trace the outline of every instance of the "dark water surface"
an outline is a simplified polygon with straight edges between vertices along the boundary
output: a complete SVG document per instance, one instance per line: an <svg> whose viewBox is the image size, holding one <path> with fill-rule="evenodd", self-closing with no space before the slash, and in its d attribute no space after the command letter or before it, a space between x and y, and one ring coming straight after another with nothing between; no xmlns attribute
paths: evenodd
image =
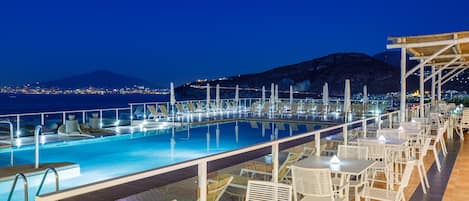
<svg viewBox="0 0 469 201"><path fill-rule="evenodd" d="M59 111L66 110L95 109L121 107L128 107L128 103L145 102L167 101L168 97L167 95L145 95L141 94L135 95L51 95L19 94L0 94L0 114L26 113L37 112Z"/></svg>

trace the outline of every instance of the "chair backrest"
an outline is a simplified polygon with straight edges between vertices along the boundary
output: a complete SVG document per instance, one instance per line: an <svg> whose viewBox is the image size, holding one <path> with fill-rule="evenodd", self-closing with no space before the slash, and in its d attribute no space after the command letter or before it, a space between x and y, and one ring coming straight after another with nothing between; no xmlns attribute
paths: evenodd
<svg viewBox="0 0 469 201"><path fill-rule="evenodd" d="M303 148L303 155L306 156L312 156L316 153L316 149L311 147L306 146L304 147Z"/></svg>
<svg viewBox="0 0 469 201"><path fill-rule="evenodd" d="M184 111L183 107L179 102L178 104L177 102L176 107L179 113L183 113Z"/></svg>
<svg viewBox="0 0 469 201"><path fill-rule="evenodd" d="M166 106L162 105L159 105L159 108L162 113L166 115L169 115L168 110L167 111Z"/></svg>
<svg viewBox="0 0 469 201"><path fill-rule="evenodd" d="M467 108L463 110L461 119L461 123L464 124L469 124L469 108Z"/></svg>
<svg viewBox="0 0 469 201"><path fill-rule="evenodd" d="M263 181L259 181L249 180L248 182L246 196L246 201L292 201L292 187L289 185L278 183Z"/></svg>
<svg viewBox="0 0 469 201"><path fill-rule="evenodd" d="M226 189L233 179L233 176L230 176L216 181L207 185L207 201L219 201Z"/></svg>
<svg viewBox="0 0 469 201"><path fill-rule="evenodd" d="M316 197L331 198L332 201L334 194L333 190L333 186L331 176L331 170L328 168L313 169L309 168L305 168L294 166L291 167L292 174L292 178L293 192L296 197L298 193L299 194L311 197Z"/></svg>
<svg viewBox="0 0 469 201"><path fill-rule="evenodd" d="M358 141L358 145L361 146L367 147L368 149L368 158L371 160L381 160L385 158L386 153L385 144L379 143L377 142L363 141L359 139Z"/></svg>
<svg viewBox="0 0 469 201"><path fill-rule="evenodd" d="M157 113L156 109L154 105L148 105L147 107L151 114L156 115L157 115Z"/></svg>
<svg viewBox="0 0 469 201"><path fill-rule="evenodd" d="M297 162L299 160L300 160L303 155L302 151L301 153L290 153L287 157L286 159L279 168L278 177L279 182L286 178L286 177L290 171L290 166Z"/></svg>
<svg viewBox="0 0 469 201"><path fill-rule="evenodd" d="M421 151L420 149L420 153L419 158L423 160L423 159L426 155L427 154L427 150L429 149L432 139L431 137L428 137L424 139L423 145Z"/></svg>
<svg viewBox="0 0 469 201"><path fill-rule="evenodd" d="M368 147L362 146L341 145L340 145L338 147L338 152L337 154L338 158L343 159L350 159L363 160L367 160L368 158Z"/></svg>
<svg viewBox="0 0 469 201"><path fill-rule="evenodd" d="M414 167L415 165L415 160L410 161L406 162L406 166L403 173L401 181L399 188L400 191L403 191L404 188L407 187Z"/></svg>

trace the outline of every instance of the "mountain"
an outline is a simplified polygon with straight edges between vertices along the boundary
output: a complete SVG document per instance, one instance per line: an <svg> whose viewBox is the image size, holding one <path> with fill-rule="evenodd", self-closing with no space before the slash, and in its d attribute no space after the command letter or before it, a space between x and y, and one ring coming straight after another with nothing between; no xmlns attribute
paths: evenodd
<svg viewBox="0 0 469 201"><path fill-rule="evenodd" d="M401 51L389 50L388 51L384 51L377 54L372 57L376 59L377 59L394 67L400 69L401 63ZM418 65L418 62L414 60L409 60L410 56L408 54L407 57L407 65L406 63L407 69L410 69L415 66Z"/></svg>
<svg viewBox="0 0 469 201"><path fill-rule="evenodd" d="M260 88L265 85L266 90L270 90L270 83L277 83L279 86L279 90L288 91L290 85L293 85L295 91L309 92L309 96L318 97L322 91L322 87L325 82L328 82L329 88L329 94L332 96L342 96L344 92L344 79L351 79L351 93L362 93L363 85L367 85L370 94L379 94L398 91L400 90L400 70L397 68L380 60L361 53L338 53L290 65L274 68L265 72L228 77L224 79L206 81L213 86L217 84L226 87L234 87L237 83L242 88ZM206 94L197 89L190 85L205 85L206 82L193 82L177 88L176 90L182 98L204 98ZM416 84L415 79L411 78L408 82L408 90L415 89ZM233 97L232 90L227 90L221 94L226 94L226 97ZM288 93L284 93L282 97L288 97Z"/></svg>
<svg viewBox="0 0 469 201"><path fill-rule="evenodd" d="M40 84L41 87L54 87L64 89L89 88L87 87L101 88L112 89L117 88L132 87L135 85L140 86L151 87L154 85L149 82L141 79L119 74L106 70L98 70L93 72L77 75L67 77L60 79L45 82Z"/></svg>

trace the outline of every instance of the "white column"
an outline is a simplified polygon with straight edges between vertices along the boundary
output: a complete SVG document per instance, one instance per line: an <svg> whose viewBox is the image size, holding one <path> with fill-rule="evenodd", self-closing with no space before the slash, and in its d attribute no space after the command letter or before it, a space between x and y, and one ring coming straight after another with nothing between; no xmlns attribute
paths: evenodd
<svg viewBox="0 0 469 201"><path fill-rule="evenodd" d="M419 104L420 112L420 117L424 117L424 98L425 94L424 93L425 89L424 82L425 75L424 70L424 65L421 65L420 68L420 75L419 79L420 83L420 90L419 88L420 94L420 106Z"/></svg>
<svg viewBox="0 0 469 201"><path fill-rule="evenodd" d="M435 76L431 76L433 77L431 79L431 104L434 105L435 101L435 91L436 87ZM435 72L435 68L436 67L432 66L431 71L432 75L434 74Z"/></svg>
<svg viewBox="0 0 469 201"><path fill-rule="evenodd" d="M441 70L438 74L438 86L437 93L438 95L437 100L439 101L441 100L442 90L442 85L441 87L442 82L441 84L442 80L441 81L442 77L442 73Z"/></svg>
<svg viewBox="0 0 469 201"><path fill-rule="evenodd" d="M401 88L400 107L400 121L403 122L405 121L406 117L405 118L406 112L406 48L401 48Z"/></svg>
<svg viewBox="0 0 469 201"><path fill-rule="evenodd" d="M206 161L201 161L198 165L198 183L200 195L199 200L202 201L206 201L207 199L207 165Z"/></svg>
<svg viewBox="0 0 469 201"><path fill-rule="evenodd" d="M278 173L279 163L278 157L279 151L279 145L280 144L276 143L272 145L272 179L274 183L278 183ZM272 129L274 129L273 127Z"/></svg>

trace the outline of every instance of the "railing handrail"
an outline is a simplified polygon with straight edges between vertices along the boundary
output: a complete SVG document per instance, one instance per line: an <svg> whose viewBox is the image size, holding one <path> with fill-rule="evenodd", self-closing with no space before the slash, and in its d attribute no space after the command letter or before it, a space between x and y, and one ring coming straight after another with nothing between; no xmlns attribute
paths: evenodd
<svg viewBox="0 0 469 201"><path fill-rule="evenodd" d="M45 181L49 172L52 171L55 175L56 188L56 192L60 191L59 190L59 177L58 173L55 168L51 167L49 168L47 168L40 183L39 187L36 193L36 196L40 195L40 191L41 191Z"/></svg>
<svg viewBox="0 0 469 201"><path fill-rule="evenodd" d="M13 182L12 187L9 194L7 201L11 201L11 199L15 190L15 189L17 182L18 178L21 177L24 183L24 200L27 201L28 201L28 182L26 176L22 173L20 172L15 175L15 178Z"/></svg>
<svg viewBox="0 0 469 201"><path fill-rule="evenodd" d="M45 114L52 114L71 113L87 112L98 111L108 111L123 110L127 110L131 108L129 107L118 107L114 108L110 108L92 109L87 109L73 110L55 111L36 112L30 113L20 113L2 114L0 115L0 119L1 117L5 117L22 116L29 116Z"/></svg>
<svg viewBox="0 0 469 201"><path fill-rule="evenodd" d="M145 171L123 176L102 181L96 182L57 192L36 197L36 201L46 201L59 200L64 198L76 196L82 194L91 192L110 187L134 181L169 172L197 165L201 163L205 163L232 156L272 146L302 138L320 134L325 132L342 128L355 124L365 122L379 118L385 117L399 112L398 110L392 112L350 122L329 127L315 131L312 131L301 134L280 139L274 141L266 142L243 148L207 156L183 162L174 164Z"/></svg>

